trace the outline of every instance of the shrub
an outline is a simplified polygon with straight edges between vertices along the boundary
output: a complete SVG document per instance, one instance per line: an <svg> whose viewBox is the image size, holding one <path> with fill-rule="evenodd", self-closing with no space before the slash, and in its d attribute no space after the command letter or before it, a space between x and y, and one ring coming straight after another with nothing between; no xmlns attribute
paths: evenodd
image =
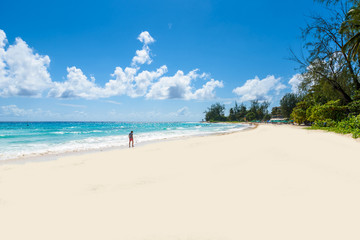
<svg viewBox="0 0 360 240"><path fill-rule="evenodd" d="M347 107L345 106L341 106L340 104L340 100L335 100L337 101L330 101L322 105L316 105L309 108L308 108L306 112L307 120L311 122L321 121L324 122L328 119L334 120L335 121L339 121L345 118L347 114Z"/></svg>
<svg viewBox="0 0 360 240"><path fill-rule="evenodd" d="M337 124L338 123L331 119L325 119L327 120L323 121L318 120L314 122L313 126L320 127L335 127Z"/></svg>
<svg viewBox="0 0 360 240"><path fill-rule="evenodd" d="M306 123L307 119L306 111L309 107L310 104L309 103L305 101L300 101L293 110L292 114L291 115L291 119L293 119L295 123L301 124Z"/></svg>
<svg viewBox="0 0 360 240"><path fill-rule="evenodd" d="M357 116L353 116L343 119L342 121L336 122L330 119L328 119L325 121L316 121L313 126L313 128L318 129L323 129L336 132L338 133L347 134L351 133L354 138L359 138L360 136L360 114Z"/></svg>
<svg viewBox="0 0 360 240"><path fill-rule="evenodd" d="M360 114L360 100L355 100L357 101L354 101L350 103L346 106L350 114L355 115L355 116Z"/></svg>
<svg viewBox="0 0 360 240"><path fill-rule="evenodd" d="M359 131L360 129L360 114L357 116L353 116L343 120L344 121L339 122L337 126L338 128L342 129L348 133L355 131Z"/></svg>

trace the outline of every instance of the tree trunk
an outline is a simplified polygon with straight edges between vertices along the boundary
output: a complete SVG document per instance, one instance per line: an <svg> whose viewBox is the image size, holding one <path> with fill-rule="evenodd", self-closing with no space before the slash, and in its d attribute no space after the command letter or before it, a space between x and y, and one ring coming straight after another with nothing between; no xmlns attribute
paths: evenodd
<svg viewBox="0 0 360 240"><path fill-rule="evenodd" d="M328 81L334 89L340 93L343 98L343 99L345 102L347 104L351 102L352 102L352 101L351 97L347 94L335 80L332 80L327 78Z"/></svg>
<svg viewBox="0 0 360 240"><path fill-rule="evenodd" d="M343 51L343 56L344 56L349 70L353 80L356 90L360 90L360 83L358 78L354 72L353 68L351 64L351 62L346 54Z"/></svg>

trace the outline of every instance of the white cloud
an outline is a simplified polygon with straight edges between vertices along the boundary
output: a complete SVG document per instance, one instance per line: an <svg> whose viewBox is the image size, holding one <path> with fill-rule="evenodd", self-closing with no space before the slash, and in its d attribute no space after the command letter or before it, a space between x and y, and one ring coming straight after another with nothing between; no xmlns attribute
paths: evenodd
<svg viewBox="0 0 360 240"><path fill-rule="evenodd" d="M145 95L150 85L153 84L153 81L163 75L167 71L167 67L165 65L154 71L143 71L137 74L137 69L135 68L128 67L123 70L121 67L116 67L115 71L111 75L114 79L109 80L104 87L100 87L95 84L95 79L93 78L90 80L85 76L81 70L75 67L68 68L68 73L66 81L61 83L56 82L48 94L50 97L63 98L80 98L91 99L104 98L113 96L126 95L132 97L139 97Z"/></svg>
<svg viewBox="0 0 360 240"><path fill-rule="evenodd" d="M106 92L108 96L123 95L127 94L128 95L132 95L133 88L133 84L137 69L135 68L128 67L123 70L121 67L116 67L115 71L114 72L111 76L115 77L115 79L109 81L105 86Z"/></svg>
<svg viewBox="0 0 360 240"><path fill-rule="evenodd" d="M36 117L40 116L55 117L59 117L59 114L53 113L49 111L45 111L39 108L37 109L24 109L20 108L15 105L9 105L5 106L1 106L0 109L0 116L13 117Z"/></svg>
<svg viewBox="0 0 360 240"><path fill-rule="evenodd" d="M143 49L137 51L133 59L131 67L116 67L111 79L102 86L96 85L94 77L87 77L82 70L74 66L67 68L67 76L64 82L53 82L50 77L48 70L50 59L47 55L43 56L36 53L20 38L16 39L15 44L11 45L6 49L7 40L5 32L0 29L0 97L17 96L41 96L44 91L48 91L46 96L57 98L79 98L90 99L107 98L113 96L126 95L132 97L139 97L143 96L154 99L209 99L215 97L215 88L224 86L222 82L212 79L204 84L201 89L194 89L192 82L196 79L205 79L209 77L206 73L199 74L197 69L193 70L186 74L179 70L172 76L165 76L168 70L166 64L153 71L150 70L140 71L140 65L145 63L149 64L153 61L150 57L150 48L147 46L155 41L147 31L142 32L138 37L138 40L143 43Z"/></svg>
<svg viewBox="0 0 360 240"><path fill-rule="evenodd" d="M182 71L178 71L174 76L163 76L167 71L167 67L164 65L154 71L142 71L138 73L138 68L127 67L123 70L121 67L117 67L112 75L113 79L109 80L104 87L100 87L95 84L95 79L90 80L85 76L81 70L75 67L68 68L68 73L66 81L61 83L55 82L53 87L49 92L47 96L59 98L81 98L90 99L105 98L115 96L126 95L133 98L138 97L145 96L152 99L210 99L215 97L215 87L223 87L223 83L212 79L202 86L202 88L198 89L193 92L191 84L193 80L198 78L203 79L207 77L207 74L198 74L197 68L185 75Z"/></svg>
<svg viewBox="0 0 360 240"><path fill-rule="evenodd" d="M70 104L58 104L58 105L70 107L79 108L86 108L86 106L84 105Z"/></svg>
<svg viewBox="0 0 360 240"><path fill-rule="evenodd" d="M150 51L149 47L145 46L144 46L142 50L136 50L136 56L133 57L132 62L132 66L137 66L135 65L142 64L140 65L147 63L147 64L151 64L152 60L150 57Z"/></svg>
<svg viewBox="0 0 360 240"><path fill-rule="evenodd" d="M75 67L67 68L68 73L66 81L61 83L57 82L54 83L54 87L49 91L48 96L60 98L76 98L78 97L88 99L94 99L102 97L105 97L104 92L100 87L96 86L94 77L90 80L85 76L81 70Z"/></svg>
<svg viewBox="0 0 360 240"><path fill-rule="evenodd" d="M28 112L28 111L19 108L15 105L9 105L7 106L2 106L0 107L1 111L1 115L4 116L14 116L18 117L20 116L24 116L29 113Z"/></svg>
<svg viewBox="0 0 360 240"><path fill-rule="evenodd" d="M191 84L193 80L198 78L202 79L208 76L205 74L198 75L198 69L194 70L185 75L180 69L174 76L168 76L160 78L158 82L154 83L145 97L152 99L184 99L188 100L193 99L210 99L215 97L214 90L217 87L223 87L223 83L213 79L205 84L202 88L197 90L193 94Z"/></svg>
<svg viewBox="0 0 360 240"><path fill-rule="evenodd" d="M202 113L198 114L193 114L189 111L188 107L185 106L173 112L163 112L159 109L155 110L151 110L142 112L137 111L135 112L127 112L119 111L119 109L113 109L107 112L107 116L109 120L119 121L120 118L122 122L123 121L137 121L141 122L152 121L172 121L187 120L191 120L196 121L196 119L200 119L203 117Z"/></svg>
<svg viewBox="0 0 360 240"><path fill-rule="evenodd" d="M189 114L189 110L188 107L182 107L184 108L180 108L176 113L177 116L185 116Z"/></svg>
<svg viewBox="0 0 360 240"><path fill-rule="evenodd" d="M214 91L216 87L222 88L223 86L223 82L221 81L222 82L212 79L206 83L201 89L196 90L193 96L194 99L211 99L215 98L215 93Z"/></svg>
<svg viewBox="0 0 360 240"><path fill-rule="evenodd" d="M0 48L4 48L7 42L7 40L6 35L4 31L0 29Z"/></svg>
<svg viewBox="0 0 360 240"><path fill-rule="evenodd" d="M137 50L135 55L132 60L132 66L136 66L140 64L141 65L147 63L147 64L151 64L152 60L150 57L150 48L147 46L151 43L155 42L155 41L147 31L143 31L138 37L138 40L143 43L143 47L141 50Z"/></svg>
<svg viewBox="0 0 360 240"><path fill-rule="evenodd" d="M178 70L174 76L168 76L160 78L159 81L153 84L150 89L146 96L147 98L158 99L191 99L192 97L190 82L198 77L197 70L194 70L185 75L182 71Z"/></svg>
<svg viewBox="0 0 360 240"><path fill-rule="evenodd" d="M146 71L144 71L140 73L136 76L134 80L135 82L134 91L132 96L135 97L139 96L143 96L147 93L149 86L151 86L152 85L154 80L157 79L162 76L168 71L166 66L164 65L155 71L150 71L152 72Z"/></svg>
<svg viewBox="0 0 360 240"><path fill-rule="evenodd" d="M122 103L120 102L109 100L105 101L104 102L115 104L118 105L122 105Z"/></svg>
<svg viewBox="0 0 360 240"><path fill-rule="evenodd" d="M52 85L50 75L47 69L50 63L50 59L47 55L43 56L33 52L33 51L27 44L27 43L20 38L16 38L15 44L9 45L7 49L6 48L7 39L4 31L0 30L0 97L21 96L31 96L40 97L43 90L48 89Z"/></svg>
<svg viewBox="0 0 360 240"><path fill-rule="evenodd" d="M289 81L288 83L292 86L292 91L293 93L297 93L299 90L299 88L298 88L300 84L303 80L303 78L301 74L295 74Z"/></svg>
<svg viewBox="0 0 360 240"><path fill-rule="evenodd" d="M8 82L7 72L6 68L5 55L6 52L4 48L6 44L7 41L5 32L4 31L0 29L0 97L1 95L2 88L6 86Z"/></svg>
<svg viewBox="0 0 360 240"><path fill-rule="evenodd" d="M155 42L155 41L151 36L148 31L145 31L139 34L141 35L138 36L138 40L146 45L147 45L151 43Z"/></svg>
<svg viewBox="0 0 360 240"><path fill-rule="evenodd" d="M123 71L121 67L117 67L115 71L112 75L115 79L109 81L105 86L105 92L111 96L118 95L127 95L131 97L137 97L144 96L148 90L148 87L152 84L154 80L164 75L167 71L167 67L164 65L159 68L155 71L143 71L137 74L137 68L127 68Z"/></svg>
<svg viewBox="0 0 360 240"><path fill-rule="evenodd" d="M261 100L271 100L271 96L269 96L270 92L277 95L279 94L281 90L286 88L287 87L280 82L280 78L276 78L272 75L260 80L256 75L255 79L247 80L245 84L243 86L233 89L233 93L238 94L236 95L241 96L241 101Z"/></svg>
<svg viewBox="0 0 360 240"><path fill-rule="evenodd" d="M76 117L86 117L88 114L86 112L82 111L75 111L73 112Z"/></svg>

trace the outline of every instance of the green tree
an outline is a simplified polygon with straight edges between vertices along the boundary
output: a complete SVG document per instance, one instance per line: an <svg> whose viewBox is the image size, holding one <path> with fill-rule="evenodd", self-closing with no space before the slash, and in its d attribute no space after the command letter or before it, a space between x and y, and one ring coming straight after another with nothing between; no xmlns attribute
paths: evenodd
<svg viewBox="0 0 360 240"><path fill-rule="evenodd" d="M204 112L205 114L205 120L208 121L225 121L226 119L225 114L224 116L225 110L225 105L223 105L219 103L214 103L216 104L212 104L210 108L208 108L208 110Z"/></svg>
<svg viewBox="0 0 360 240"><path fill-rule="evenodd" d="M230 108L229 113L228 120L231 121L235 121L236 119L234 112L234 109L232 108Z"/></svg>
<svg viewBox="0 0 360 240"><path fill-rule="evenodd" d="M293 119L295 123L302 124L306 124L308 123L307 118L307 110L311 105L312 104L308 101L304 100L300 102L299 102L295 108L294 108L292 112L291 117Z"/></svg>
<svg viewBox="0 0 360 240"><path fill-rule="evenodd" d="M348 40L344 46L343 45L343 50L348 52L349 56L355 61L358 57L360 53L360 4L357 4L347 13L345 21L342 23L340 31L341 34L350 36Z"/></svg>
<svg viewBox="0 0 360 240"><path fill-rule="evenodd" d="M265 121L269 121L271 119L271 115L269 114L265 114L264 118L261 120Z"/></svg>
<svg viewBox="0 0 360 240"><path fill-rule="evenodd" d="M356 90L360 89L359 72L359 64L353 61L348 51L344 50L344 45L351 34L340 34L341 23L346 20L347 4L343 5L336 5L328 8L329 13L329 17L313 16L310 19L311 21L303 31L303 36L305 40L305 45L308 52L308 57L301 59L293 55L295 60L299 63L304 70L303 75L304 80L300 87L304 92L320 90L321 94L326 92L321 90L324 88L332 88L326 94L332 94L334 99L341 99L344 104L350 103L353 99L352 96Z"/></svg>
<svg viewBox="0 0 360 240"><path fill-rule="evenodd" d="M311 22L303 32L306 42L306 48L308 57L303 60L293 57L300 64L303 70L303 80L300 86L300 90L305 94L303 100L298 103L291 113L291 118L298 123L313 124L313 128L323 128L340 133L352 133L355 138L360 137L360 37L360 0L318 0L316 1L326 3L329 12L328 17L315 16L311 18ZM353 7L349 11L349 6Z"/></svg>
<svg viewBox="0 0 360 240"><path fill-rule="evenodd" d="M349 113L350 114L354 116L360 115L360 91L357 91L354 95L353 97L354 101L353 101L346 106Z"/></svg>
<svg viewBox="0 0 360 240"><path fill-rule="evenodd" d="M245 105L242 102L239 106L235 101L235 108L234 106L235 112L234 112L236 120L240 121L244 120L245 117L247 113L247 109Z"/></svg>
<svg viewBox="0 0 360 240"><path fill-rule="evenodd" d="M333 5L337 3L343 1L341 0L314 0L318 2L325 3L327 5ZM356 2L356 0L348 0L348 2Z"/></svg>
<svg viewBox="0 0 360 240"><path fill-rule="evenodd" d="M255 116L253 120L263 120L265 115L268 114L268 108L270 104L270 103L265 101L265 102L260 103L258 100L253 100L255 101L251 101L251 104L250 109L249 109L247 114L251 112L254 113L254 117ZM248 117L247 118L246 116L247 120L249 120Z"/></svg>
<svg viewBox="0 0 360 240"><path fill-rule="evenodd" d="M229 117L227 118L231 121L243 121L245 116L247 112L247 108L246 107L242 102L239 106L235 100L235 104L233 108L230 108L229 113Z"/></svg>
<svg viewBox="0 0 360 240"><path fill-rule="evenodd" d="M256 114L253 112L248 112L246 115L246 119L247 121L251 121L256 120Z"/></svg>
<svg viewBox="0 0 360 240"><path fill-rule="evenodd" d="M282 117L281 107L273 107L271 112L271 116L275 118Z"/></svg>
<svg viewBox="0 0 360 240"><path fill-rule="evenodd" d="M286 118L290 118L290 116L297 103L299 102L300 98L297 94L293 93L286 93L280 101L281 115Z"/></svg>

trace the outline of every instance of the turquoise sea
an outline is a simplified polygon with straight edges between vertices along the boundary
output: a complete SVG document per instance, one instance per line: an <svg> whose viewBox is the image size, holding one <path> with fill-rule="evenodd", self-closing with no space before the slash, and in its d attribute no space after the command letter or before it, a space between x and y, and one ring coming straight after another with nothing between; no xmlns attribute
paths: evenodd
<svg viewBox="0 0 360 240"><path fill-rule="evenodd" d="M123 147L128 146L128 135L131 130L134 131L134 138L135 144L186 136L192 136L235 131L239 131L249 127L248 125L238 124L216 123L192 122L152 122L144 123L122 122L0 122L0 161L5 160L41 156L49 154L57 154L90 150L98 150L115 147Z"/></svg>

